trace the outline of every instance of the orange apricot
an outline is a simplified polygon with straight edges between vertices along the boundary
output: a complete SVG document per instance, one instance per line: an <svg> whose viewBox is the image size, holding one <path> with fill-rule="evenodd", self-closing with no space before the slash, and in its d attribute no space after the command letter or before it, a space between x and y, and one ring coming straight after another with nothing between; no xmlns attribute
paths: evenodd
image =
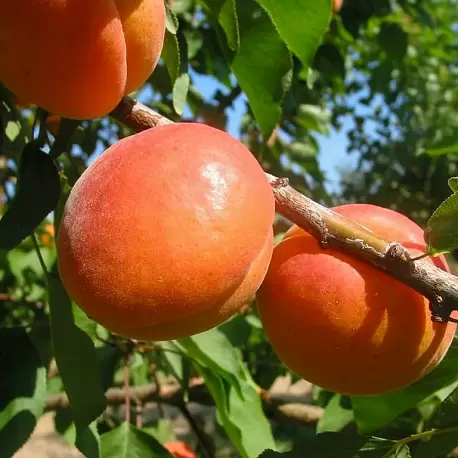
<svg viewBox="0 0 458 458"><path fill-rule="evenodd" d="M34 108L34 106L26 101L19 98L13 95L13 101L17 107L17 108L22 109L30 109Z"/></svg>
<svg viewBox="0 0 458 458"><path fill-rule="evenodd" d="M305 379L328 390L350 395L370 395L392 391L406 386L425 375L438 365L450 346L456 327L454 323L442 324L432 322L427 299L406 285L373 267L334 249L323 249L314 238L301 229L293 227L275 248L267 275L257 294L259 312L267 336L282 361L292 370ZM363 225L370 230L387 239L404 243L413 256L424 253L423 230L405 216L389 209L363 204L350 204L333 208L336 212ZM435 262L439 267L448 270L445 258L441 257Z"/></svg>
<svg viewBox="0 0 458 458"><path fill-rule="evenodd" d="M338 13L341 9L343 4L343 0L333 0L333 11L334 13Z"/></svg>
<svg viewBox="0 0 458 458"><path fill-rule="evenodd" d="M41 243L44 247L51 248L53 247L54 235L55 235L54 228L54 224L50 223L46 223L44 226L42 231L39 237Z"/></svg>
<svg viewBox="0 0 458 458"><path fill-rule="evenodd" d="M164 442L164 447L176 458L196 458L196 455L192 449L188 445L181 441L170 441L165 443Z"/></svg>
<svg viewBox="0 0 458 458"><path fill-rule="evenodd" d="M75 119L89 119L104 116L114 109L124 95L144 84L156 66L162 49L165 31L165 8L163 0L24 0L20 2L0 1L0 79L19 99L28 101L60 116Z"/></svg>
<svg viewBox="0 0 458 458"><path fill-rule="evenodd" d="M272 190L260 165L245 146L227 133L202 124L178 123L148 130L121 140L112 146L85 171L72 189L64 210L57 239L58 267L64 285L69 295L88 315L114 333L139 340L170 340L202 332L218 325L230 317L252 298L267 272L273 248L273 222L275 206Z"/></svg>

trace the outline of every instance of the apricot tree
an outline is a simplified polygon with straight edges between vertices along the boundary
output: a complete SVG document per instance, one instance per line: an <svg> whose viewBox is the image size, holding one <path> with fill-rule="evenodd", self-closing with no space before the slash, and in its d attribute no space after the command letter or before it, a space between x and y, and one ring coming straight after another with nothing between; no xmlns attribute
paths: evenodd
<svg viewBox="0 0 458 458"><path fill-rule="evenodd" d="M300 0L89 0L0 0L0 89L2 216L0 220L1 275L0 318L0 457L28 455L31 435L43 414L51 414L55 430L85 457L272 457L444 456L458 445L456 319L458 290L451 253L457 246L457 186L451 165L447 170L448 195L435 211L423 203L428 218L418 217L418 203L412 204L412 212L379 206L371 186L350 203L328 192L317 158L317 133L326 133L346 109L339 96L356 85L344 72L357 69L369 35L379 34L367 55L382 50L380 62L366 64L373 73L383 64L391 69L385 80L396 83L415 63L419 32L453 14L453 2L439 0L432 5L415 2ZM284 375L306 386L307 400L274 390ZM230 112L241 96L246 102L237 137L228 133ZM453 136L443 135L439 141L443 163L454 147ZM455 71L445 52L434 54L448 73ZM213 97L198 90L204 74L204 85L219 83ZM189 433L180 434L173 420L177 415L188 424ZM410 86L399 96L407 106L416 95ZM360 114L355 114L358 135L364 133ZM430 116L426 129L435 128Z"/></svg>

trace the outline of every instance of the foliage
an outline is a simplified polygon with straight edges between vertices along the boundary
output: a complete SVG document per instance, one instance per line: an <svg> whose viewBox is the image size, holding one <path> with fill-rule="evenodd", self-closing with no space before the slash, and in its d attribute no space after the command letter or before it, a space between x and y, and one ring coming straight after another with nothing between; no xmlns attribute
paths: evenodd
<svg viewBox="0 0 458 458"><path fill-rule="evenodd" d="M304 415L294 423L266 393L276 380L285 374L297 380L279 360L266 339L254 303L215 330L178 341L148 344L125 341L97 325L69 300L57 274L54 236L68 191L88 165L110 145L132 132L109 117L75 124L64 120L56 137L46 129L46 115L32 107L17 107L13 95L0 85L0 173L3 214L0 227L0 457L10 457L26 442L40 417L56 396L65 392L71 404L56 407L55 429L88 457L171 457L162 444L178 438L169 420L179 414L190 423L190 434L178 436L191 444L199 456L287 457L442 457L458 445L458 343L454 344L437 369L403 390L379 396L349 398L314 387L310 403L321 412L319 422ZM133 96L171 119L195 120L227 130L236 117L236 132L269 173L288 178L298 190L325 204L359 200L395 208L428 226L427 241L433 253L456 249L456 184L448 179L457 174L457 35L455 31L458 12L455 1L346 0L340 14L332 15L331 0L172 0L168 18L166 39L160 63L146 84ZM341 188L331 194L319 161L319 138L350 120L352 127L348 132L348 150L357 156L357 168L342 171ZM150 399L160 400L159 419L116 399L107 389L143 388L154 381L158 390ZM208 407L199 418L190 411L191 400ZM274 228L280 237L288 225L279 217ZM173 397L160 391L167 386L178 387ZM233 115L234 104L242 107L240 118ZM202 423L216 413L209 430ZM171 407L173 414L165 412L162 403Z"/></svg>

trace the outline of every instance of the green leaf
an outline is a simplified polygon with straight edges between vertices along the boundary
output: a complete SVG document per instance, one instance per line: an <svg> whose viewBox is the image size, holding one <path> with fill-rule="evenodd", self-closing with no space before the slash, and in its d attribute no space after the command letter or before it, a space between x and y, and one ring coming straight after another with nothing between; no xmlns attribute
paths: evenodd
<svg viewBox="0 0 458 458"><path fill-rule="evenodd" d="M297 158L298 160L311 159L315 159L317 156L317 151L314 145L309 142L304 143L298 142L292 142L288 147L290 154L293 158Z"/></svg>
<svg viewBox="0 0 458 458"><path fill-rule="evenodd" d="M223 332L216 328L207 332L175 341L176 344L181 351L195 362L196 370L204 377L206 385L217 407L218 418L239 452L244 457L256 457L266 448L274 448L274 442L270 426L265 416L259 396L256 391L254 382L243 363L237 351Z"/></svg>
<svg viewBox="0 0 458 458"><path fill-rule="evenodd" d="M174 458L153 436L146 433L125 422L116 428L106 433L101 436L101 458L107 458Z"/></svg>
<svg viewBox="0 0 458 458"><path fill-rule="evenodd" d="M12 142L14 142L20 133L21 127L19 122L10 120L11 121L8 121L6 126L5 133L8 139Z"/></svg>
<svg viewBox="0 0 458 458"><path fill-rule="evenodd" d="M66 152L70 152L75 137L81 121L65 118L61 118L61 120L57 134L53 143L50 150L50 154L53 158L57 158L60 155Z"/></svg>
<svg viewBox="0 0 458 458"><path fill-rule="evenodd" d="M240 384L240 380L243 376L244 372L239 356L229 340L219 329L215 328L209 331L174 341L181 351L200 365L211 370L214 374L218 375L224 379L230 384L234 385L237 389L241 390Z"/></svg>
<svg viewBox="0 0 458 458"><path fill-rule="evenodd" d="M428 148L427 147L426 152L429 156L433 157L436 157L451 154L456 154L458 151L458 144L451 144L453 145L442 146L444 147Z"/></svg>
<svg viewBox="0 0 458 458"><path fill-rule="evenodd" d="M170 8L169 4L165 1L166 13L166 30L171 33L175 35L176 34L179 27L179 23L177 18L173 11Z"/></svg>
<svg viewBox="0 0 458 458"><path fill-rule="evenodd" d="M299 449L283 454L279 454L272 451L268 451L258 457L261 458L333 458L337 457L342 458L410 458L410 452L406 445L400 445L395 441L380 438L370 437L364 437L352 432L344 432L340 433L326 432L318 435L308 441Z"/></svg>
<svg viewBox="0 0 458 458"><path fill-rule="evenodd" d="M331 17L331 0L258 0L257 1L268 13L276 27L280 35L290 49L302 62L305 67L309 67L313 60L314 56L323 37L328 28Z"/></svg>
<svg viewBox="0 0 458 458"><path fill-rule="evenodd" d="M114 379L116 370L118 366L119 361L123 358L124 355L122 351L118 346L110 345L103 345L105 346L100 346L95 349L98 362L101 374L101 380L104 392L105 391L112 387L114 383Z"/></svg>
<svg viewBox="0 0 458 458"><path fill-rule="evenodd" d="M233 347L239 348L246 345L249 339L252 332L252 327L247 320L247 317L240 314L237 314L219 326L218 328L227 338L230 342Z"/></svg>
<svg viewBox="0 0 458 458"><path fill-rule="evenodd" d="M88 317L86 313L79 307L74 303L72 303L72 311L74 318L75 325L82 330L92 338L95 338L97 334L96 329L97 331L97 323Z"/></svg>
<svg viewBox="0 0 458 458"><path fill-rule="evenodd" d="M408 35L398 24L389 22L383 22L381 26L378 38L381 46L393 60L402 61L407 53L408 41Z"/></svg>
<svg viewBox="0 0 458 458"><path fill-rule="evenodd" d="M427 429L435 429L439 434L434 434L427 440L421 442L415 452L415 458L432 458L446 454L454 449L458 443L458 388L456 388L443 402L429 420Z"/></svg>
<svg viewBox="0 0 458 458"><path fill-rule="evenodd" d="M159 419L154 426L145 427L141 430L151 435L158 441L163 444L163 443L171 441L175 441L177 439L174 430L174 426L169 420L165 419Z"/></svg>
<svg viewBox="0 0 458 458"><path fill-rule="evenodd" d="M93 343L86 333L76 326L72 310L72 304L56 271L48 275L50 300L50 315L51 331L54 353L58 369L71 405L77 431L84 431L86 427L102 413L106 405L99 366Z"/></svg>
<svg viewBox="0 0 458 458"><path fill-rule="evenodd" d="M281 117L284 94L291 82L292 72L292 60L291 55L268 16L262 12L244 13L239 13L240 41L240 47L232 61L231 67L242 89L247 96L251 107L265 140L269 138ZM249 9L252 4L251 0L237 0L237 9Z"/></svg>
<svg viewBox="0 0 458 458"><path fill-rule="evenodd" d="M323 416L320 419L317 426L317 432L320 433L330 431L337 432L341 430L351 422L354 420L354 416L351 404L346 397L339 394L334 394L324 410Z"/></svg>
<svg viewBox="0 0 458 458"><path fill-rule="evenodd" d="M428 250L428 254L433 255L449 252L458 247L458 193L454 193L441 203L428 220L424 235Z"/></svg>
<svg viewBox="0 0 458 458"><path fill-rule="evenodd" d="M245 373L245 377L239 380L241 386L239 390L222 378L218 376L211 370L197 365L196 368L205 381L207 387L216 404L218 421L222 424L228 436L240 454L244 458L257 458L261 452L269 448L274 450L275 444L270 425L263 411L261 401L247 372Z"/></svg>
<svg viewBox="0 0 458 458"><path fill-rule="evenodd" d="M226 36L229 48L234 51L238 50L240 43L240 37L235 0L200 0L207 8L218 22Z"/></svg>
<svg viewBox="0 0 458 458"><path fill-rule="evenodd" d="M450 188L453 192L457 192L458 190L458 177L452 177L448 180L448 184Z"/></svg>
<svg viewBox="0 0 458 458"><path fill-rule="evenodd" d="M172 374L180 383L183 386L188 385L185 383L187 380L188 372L185 367L186 363L180 351L179 347L170 341L161 342L161 347L163 351L163 357L168 368Z"/></svg>
<svg viewBox="0 0 458 458"><path fill-rule="evenodd" d="M97 423L93 421L90 425L83 430L77 432L76 440L75 441L75 445L85 458L100 458L101 454L101 450L100 437L97 428Z"/></svg>
<svg viewBox="0 0 458 458"><path fill-rule="evenodd" d="M18 182L14 198L0 222L0 250L10 250L16 246L25 238L30 235L41 222L56 206L59 200L60 190L60 181L57 167L53 159L39 148L35 143L28 143L22 153L18 176Z"/></svg>
<svg viewBox="0 0 458 458"><path fill-rule="evenodd" d="M298 454L293 451L283 453L279 452L269 449L270 450L266 450L257 458L294 458L298 457Z"/></svg>
<svg viewBox="0 0 458 458"><path fill-rule="evenodd" d="M433 428L446 428L458 425L458 388L456 388L444 401L437 410L432 417L430 421L430 426Z"/></svg>
<svg viewBox="0 0 458 458"><path fill-rule="evenodd" d="M319 106L307 104L302 104L299 106L298 115L296 119L298 124L307 129L316 131L323 134L327 134L329 131L329 124L331 117L329 112L323 108Z"/></svg>
<svg viewBox="0 0 458 458"><path fill-rule="evenodd" d="M35 347L24 329L20 328L6 329L0 329L0 453L0 458L10 458L27 440L33 431L39 418L43 413L46 397L46 370Z"/></svg>
<svg viewBox="0 0 458 458"><path fill-rule="evenodd" d="M437 391L449 385L458 379L456 368L458 367L458 347L456 341L453 343L443 361L431 372L404 389L376 396L352 397L352 404L358 429L363 434L369 434L386 425L392 421L404 412L412 408L429 397Z"/></svg>
<svg viewBox="0 0 458 458"><path fill-rule="evenodd" d="M346 69L345 65L345 61L337 47L331 43L325 43L318 48L314 58L314 67L323 74L326 78L337 76L343 79L345 78ZM303 68L302 72L305 73Z"/></svg>
<svg viewBox="0 0 458 458"><path fill-rule="evenodd" d="M185 106L190 82L188 70L187 48L186 39L179 27L175 34L166 30L163 48L161 55L167 67L173 88L172 97L173 95L173 105L177 114L181 115Z"/></svg>
<svg viewBox="0 0 458 458"><path fill-rule="evenodd" d="M458 428L453 431L440 431L440 433L432 435L428 440L421 441L415 451L414 458L433 458L446 456L450 452L457 447L458 441Z"/></svg>

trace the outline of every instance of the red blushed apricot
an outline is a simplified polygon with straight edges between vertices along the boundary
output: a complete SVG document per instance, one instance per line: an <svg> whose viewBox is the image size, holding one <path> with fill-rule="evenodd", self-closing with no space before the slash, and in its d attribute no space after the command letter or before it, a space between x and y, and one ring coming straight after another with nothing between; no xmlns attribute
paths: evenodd
<svg viewBox="0 0 458 458"><path fill-rule="evenodd" d="M158 0L24 0L20 2L4 1L0 3L0 80L18 97L58 115L75 119L89 119L107 115L118 104L124 94L143 84L155 68L162 48L165 30L165 8L163 2ZM134 34L147 34L139 37Z"/></svg>
<svg viewBox="0 0 458 458"><path fill-rule="evenodd" d="M450 346L456 327L454 323L442 324L432 322L428 302L424 297L406 285L365 263L332 249L322 249L314 238L303 231L293 228L281 243L275 247L268 273L257 294L260 317L269 340L283 362L304 379L329 390L350 395L370 395L392 391L406 386L425 375L438 365ZM332 209L361 224L383 237L410 245L413 257L424 252L421 228L405 217L391 210L368 205L353 204ZM445 267L445 258L437 261Z"/></svg>
<svg viewBox="0 0 458 458"><path fill-rule="evenodd" d="M188 445L181 441L172 441L164 443L164 447L176 458L196 458L196 455L192 449Z"/></svg>
<svg viewBox="0 0 458 458"><path fill-rule="evenodd" d="M202 332L222 323L253 297L267 271L273 247L274 200L272 190L260 165L242 143L222 131L201 124L179 123L148 130L121 140L107 150L85 171L72 190L66 205L57 238L58 266L63 283L70 297L92 318L115 333L140 340L170 340Z"/></svg>
<svg viewBox="0 0 458 458"><path fill-rule="evenodd" d="M343 0L333 0L333 11L334 13L338 13L341 9L343 5Z"/></svg>
<svg viewBox="0 0 458 458"><path fill-rule="evenodd" d="M156 66L162 51L165 28L166 14L164 6L164 0L115 0L116 5L122 24L126 44L127 60L127 79L124 91L125 95L140 87L144 84L149 77Z"/></svg>

